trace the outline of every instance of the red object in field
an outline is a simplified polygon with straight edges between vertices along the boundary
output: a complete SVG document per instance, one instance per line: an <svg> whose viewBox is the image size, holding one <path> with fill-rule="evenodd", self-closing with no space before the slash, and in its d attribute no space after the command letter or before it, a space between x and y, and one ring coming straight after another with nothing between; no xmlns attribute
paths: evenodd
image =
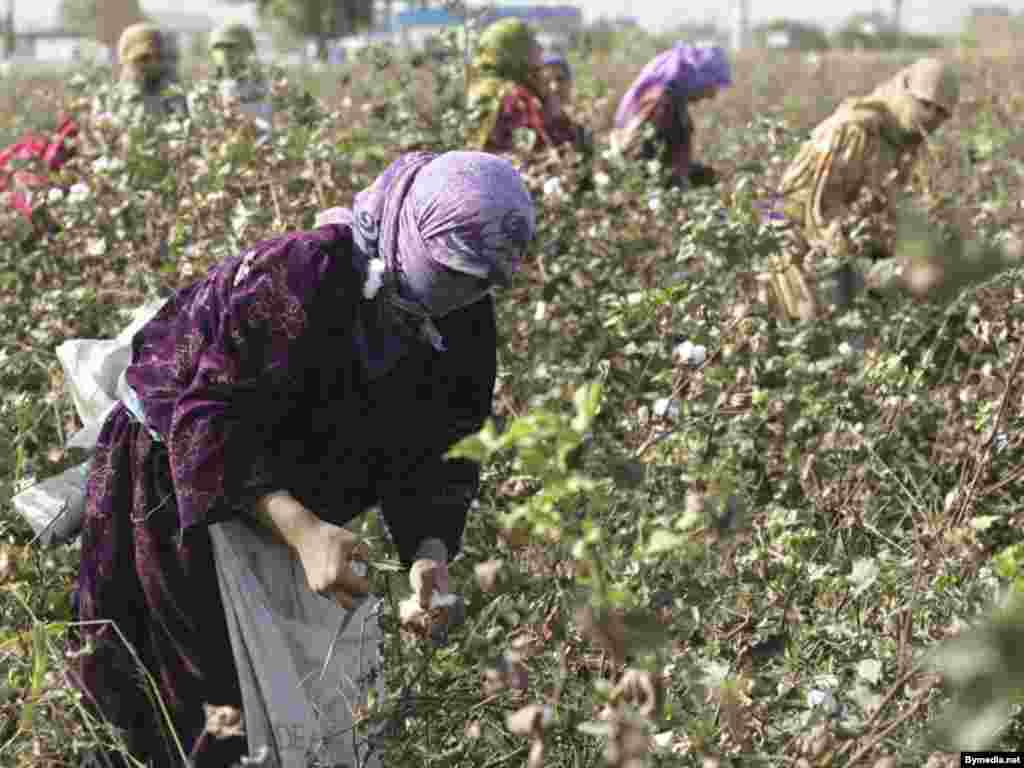
<svg viewBox="0 0 1024 768"><path fill-rule="evenodd" d="M20 141L0 151L0 193L5 193L6 202L31 221L34 208L32 191L47 184L47 172L59 170L74 153L74 148L69 142L78 135L79 127L71 118L64 118L52 138L28 133ZM12 170L11 166L16 160L38 170L21 169Z"/></svg>

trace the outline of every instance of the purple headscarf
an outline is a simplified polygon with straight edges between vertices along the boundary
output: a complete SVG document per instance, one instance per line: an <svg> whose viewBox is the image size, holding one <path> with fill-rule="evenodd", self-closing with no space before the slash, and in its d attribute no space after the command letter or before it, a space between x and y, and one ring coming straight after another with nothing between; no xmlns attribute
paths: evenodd
<svg viewBox="0 0 1024 768"><path fill-rule="evenodd" d="M517 171L507 160L482 152L458 151L439 155L423 152L407 153L391 164L373 184L356 195L353 209L336 208L320 213L316 223L351 223L356 250L363 264L379 258L385 264L383 300L420 320L423 336L441 352L445 347L432 319L480 300L494 285L506 285L517 270L535 230L535 213L532 199ZM371 373L386 371L406 350L401 335L388 330L385 320L379 311L364 314L361 340Z"/></svg>
<svg viewBox="0 0 1024 768"><path fill-rule="evenodd" d="M543 64L545 67L550 66L557 66L568 80L573 80L573 71L566 57L559 53L548 53L543 56Z"/></svg>
<svg viewBox="0 0 1024 768"><path fill-rule="evenodd" d="M730 68L726 53L720 46L695 46L679 43L672 48L658 55L645 66L622 99L615 116L615 128L624 128L634 113L640 100L650 88L660 86L670 88L683 95L711 86L724 87L732 84Z"/></svg>

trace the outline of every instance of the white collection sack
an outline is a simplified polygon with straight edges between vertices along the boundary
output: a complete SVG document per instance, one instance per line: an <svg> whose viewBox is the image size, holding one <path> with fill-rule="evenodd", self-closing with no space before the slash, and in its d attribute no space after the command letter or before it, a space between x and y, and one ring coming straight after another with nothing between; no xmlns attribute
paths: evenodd
<svg viewBox="0 0 1024 768"><path fill-rule="evenodd" d="M93 451L107 415L126 392L124 374L131 360L131 342L134 335L164 305L165 299L132 310L132 322L114 339L71 339L58 346L56 352L65 376L65 382L84 427L68 439L67 447ZM84 512L89 465L88 461L30 487L13 497L12 501L16 509L30 524L43 546L70 541L79 533Z"/></svg>
<svg viewBox="0 0 1024 768"><path fill-rule="evenodd" d="M56 352L64 373L66 384L84 426L68 440L67 446L93 450L106 417L118 401L123 399L127 385L123 377L131 361L131 344L133 336L158 312L166 300L152 302L133 310L131 323L114 339L71 339L58 346Z"/></svg>
<svg viewBox="0 0 1024 768"><path fill-rule="evenodd" d="M209 526L222 598L241 687L245 728L250 756L266 750L265 768L308 768L314 756L322 766L353 768L379 768L380 760L366 735L357 738L353 728L353 714L366 705L371 689L383 696L380 647L382 635L377 616L383 602L372 595L357 601L352 612L310 590L301 563L289 548L251 521L237 519Z"/></svg>

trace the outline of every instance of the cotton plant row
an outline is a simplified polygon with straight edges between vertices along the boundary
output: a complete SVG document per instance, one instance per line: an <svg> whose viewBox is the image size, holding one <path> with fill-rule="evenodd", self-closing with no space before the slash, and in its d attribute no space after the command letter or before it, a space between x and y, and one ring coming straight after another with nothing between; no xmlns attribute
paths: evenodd
<svg viewBox="0 0 1024 768"><path fill-rule="evenodd" d="M577 156L518 158L541 212L537 243L522 280L499 306L503 346L494 426L461 448L486 461L486 480L455 575L465 585L467 618L441 645L407 638L387 645L388 694L375 714L404 728L395 764L484 764L496 755L532 765L637 765L755 754L820 764L895 755L922 763L940 747L924 738L940 706L917 655L958 634L991 597L994 584L1017 573L1009 555L994 574L987 559L1013 540L1012 486L996 487L1019 465L1021 398L1008 375L1020 333L1019 288L1007 277L950 303L922 307L863 299L852 312L813 327L780 328L761 309L753 276L776 245L755 207L802 134L789 120L761 117L722 133L729 139L706 150L733 171L719 189L681 194L656 187L657 171L599 150L589 164ZM380 131L346 130L344 113L309 101L278 79L279 130L272 144L258 148L243 120L210 110L203 87L193 89L194 118L150 132L125 129L104 116L88 126L81 151L47 196L61 229L16 252L7 245L0 270L15 299L3 312L3 430L12 448L0 454L6 482L54 474L75 459L52 451L74 427L51 352L65 337L113 334L124 322L116 310L189 280L241 245L285 228L309 226L317 209L347 202L401 143L450 146L460 130L458 109L448 100L455 71L441 77L428 123L408 96L365 116ZM23 523L5 515L0 533L7 537L0 580L22 591L40 622L62 622L76 553L58 553L52 568L27 549ZM8 693L0 704L17 725L34 690L37 727L48 707L42 675L30 686L33 659L58 643L12 632L0 639ZM29 626L28 612L6 591L0 601L4 627ZM1 734L23 753L55 751L55 741L33 744L18 730ZM993 674L961 663L955 681ZM1006 706L993 698L980 712L1005 719ZM988 198L951 198L978 209ZM937 214L959 215L938 198Z"/></svg>

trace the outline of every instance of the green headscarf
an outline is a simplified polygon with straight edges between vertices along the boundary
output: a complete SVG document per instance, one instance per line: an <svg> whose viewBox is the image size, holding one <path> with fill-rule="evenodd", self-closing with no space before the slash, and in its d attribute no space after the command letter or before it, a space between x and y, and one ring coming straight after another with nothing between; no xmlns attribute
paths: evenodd
<svg viewBox="0 0 1024 768"><path fill-rule="evenodd" d="M529 64L529 55L531 47L538 45L533 30L521 20L509 18L498 21L490 25L481 35L472 68L472 80L467 97L469 106L480 110L481 126L471 144L477 148L483 148L496 125L500 103L511 88L517 85L525 86L540 96L543 91L538 88Z"/></svg>
<svg viewBox="0 0 1024 768"><path fill-rule="evenodd" d="M526 85L530 80L529 55L531 47L537 45L535 36L531 28L521 20L509 18L493 23L484 31L479 40L477 53L474 62L474 67L481 78L494 78L511 81Z"/></svg>

